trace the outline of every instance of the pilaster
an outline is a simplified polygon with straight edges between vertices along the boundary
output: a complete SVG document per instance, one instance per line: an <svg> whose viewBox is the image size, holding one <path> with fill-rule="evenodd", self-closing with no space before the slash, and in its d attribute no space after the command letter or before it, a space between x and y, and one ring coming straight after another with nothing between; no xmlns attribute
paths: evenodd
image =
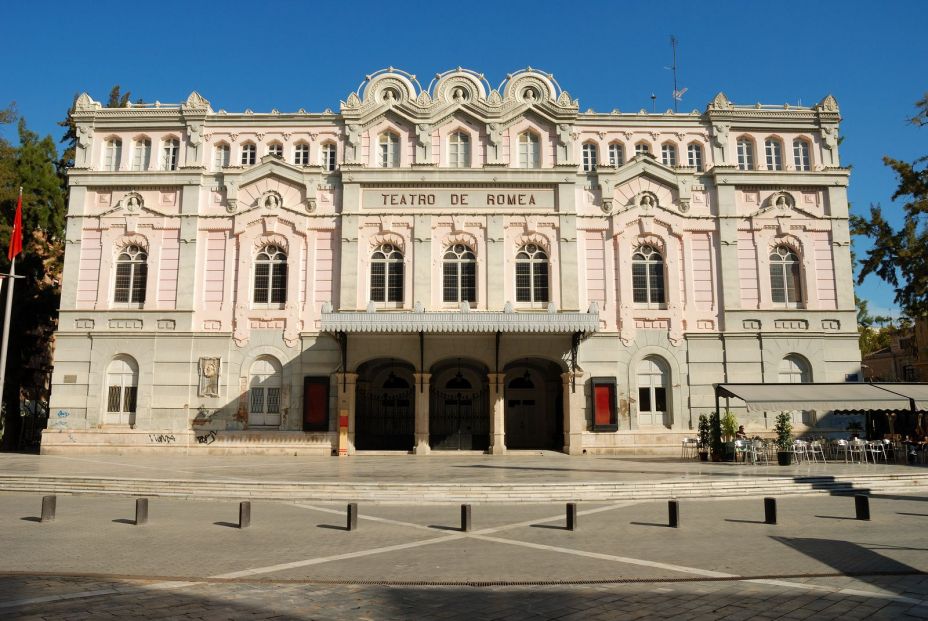
<svg viewBox="0 0 928 621"><path fill-rule="evenodd" d="M490 454L499 455L506 453L505 438L505 418L504 395L505 373L488 373L489 391L490 425Z"/></svg>
<svg viewBox="0 0 928 621"><path fill-rule="evenodd" d="M415 439L414 453L417 455L426 455L430 453L429 435L430 399L430 373L414 373L415 384L414 388L415 394L415 427L414 431Z"/></svg>
<svg viewBox="0 0 928 621"><path fill-rule="evenodd" d="M431 269L432 215L416 215L414 219L413 241L412 248L413 266L412 299L406 302L420 302L428 306L431 299Z"/></svg>
<svg viewBox="0 0 928 621"><path fill-rule="evenodd" d="M582 379L583 371L561 373L563 396L562 400L563 408L564 432L564 452L573 455L582 454L582 435L585 428L585 391ZM576 390L573 389L576 382Z"/></svg>
<svg viewBox="0 0 928 621"><path fill-rule="evenodd" d="M357 212L360 201L360 186L355 183L345 183L343 187L342 199L343 213L341 220L341 256L339 261L340 271L340 291L338 297L340 304L340 310L356 310L358 306L358 251L359 219Z"/></svg>
<svg viewBox="0 0 928 621"><path fill-rule="evenodd" d="M721 298L720 308L724 310L735 310L740 308L740 293L738 251L738 225L735 187L726 185L716 187L718 200L719 222L719 268L721 284Z"/></svg>
<svg viewBox="0 0 928 621"><path fill-rule="evenodd" d="M338 455L343 456L355 453L355 422L357 373L335 372L337 399L338 425L339 432L338 441Z"/></svg>
<svg viewBox="0 0 928 621"><path fill-rule="evenodd" d="M185 185L182 190L181 209L182 218L180 227L178 272L176 304L176 308L180 310L193 310L195 305L195 284L196 280L192 275L197 273L197 252L198 218L200 191L200 185Z"/></svg>
<svg viewBox="0 0 928 621"><path fill-rule="evenodd" d="M579 310L578 246L577 237L575 194L573 183L564 183L558 185L559 235L559 260L558 273L560 281L561 299L561 310Z"/></svg>
<svg viewBox="0 0 928 621"><path fill-rule="evenodd" d="M66 232L66 246L62 278L60 308L65 309L76 309L76 299L79 274L79 266L81 258L81 244L83 221L81 216L84 212L87 195L87 187L79 186L73 186L70 190L70 194Z"/></svg>
<svg viewBox="0 0 928 621"><path fill-rule="evenodd" d="M487 310L492 311L498 311L503 309L505 304L505 238L503 216L490 214L487 218Z"/></svg>

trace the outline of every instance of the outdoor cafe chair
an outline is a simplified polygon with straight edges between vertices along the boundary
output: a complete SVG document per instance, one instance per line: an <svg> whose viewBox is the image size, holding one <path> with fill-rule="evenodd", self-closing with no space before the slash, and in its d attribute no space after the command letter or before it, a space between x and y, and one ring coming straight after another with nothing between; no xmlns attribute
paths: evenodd
<svg viewBox="0 0 928 621"><path fill-rule="evenodd" d="M885 447L882 441L872 441L867 443L867 448L868 454L873 463L877 463L877 461L880 457L886 463L888 463L887 453L886 452Z"/></svg>
<svg viewBox="0 0 928 621"><path fill-rule="evenodd" d="M836 460L842 455L846 464L850 459L850 450L849 441L842 439L838 439L833 442L832 458Z"/></svg>
<svg viewBox="0 0 928 621"><path fill-rule="evenodd" d="M796 463L801 463L804 459L808 460L809 456L807 444L803 441L799 440L795 440L791 446L790 452L794 455L796 459Z"/></svg>
<svg viewBox="0 0 928 621"><path fill-rule="evenodd" d="M867 454L867 444L863 440L857 439L849 442L850 458L852 464L856 460L860 463L868 463Z"/></svg>
<svg viewBox="0 0 928 621"><path fill-rule="evenodd" d="M696 459L698 456L698 440L694 438L684 438L682 442L681 453L681 459Z"/></svg>
<svg viewBox="0 0 928 621"><path fill-rule="evenodd" d="M748 441L744 440L735 440L734 444L735 450L735 456L736 462L740 456L741 460L746 463L749 449L748 445Z"/></svg>
<svg viewBox="0 0 928 621"><path fill-rule="evenodd" d="M755 440L750 443L749 447L752 464L756 465L762 459L768 466L769 463L767 447L763 441L759 440Z"/></svg>
<svg viewBox="0 0 928 621"><path fill-rule="evenodd" d="M817 461L817 455L820 456L823 463L827 463L827 461L822 443L822 442L818 440L814 440L809 443L807 449L809 457L812 462Z"/></svg>

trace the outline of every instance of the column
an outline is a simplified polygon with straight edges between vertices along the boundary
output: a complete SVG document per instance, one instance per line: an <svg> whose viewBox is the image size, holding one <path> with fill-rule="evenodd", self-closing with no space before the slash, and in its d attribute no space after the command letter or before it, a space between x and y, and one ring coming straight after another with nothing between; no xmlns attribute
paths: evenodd
<svg viewBox="0 0 928 621"><path fill-rule="evenodd" d="M585 390L582 378L583 371L561 373L563 396L562 400L564 421L564 452L573 455L582 454L582 435L585 428L585 414L584 410L585 398ZM572 379L576 379L576 392L573 391Z"/></svg>
<svg viewBox="0 0 928 621"><path fill-rule="evenodd" d="M336 381L338 422L338 456L346 456L354 453L355 418L356 400L356 383L359 376L355 373L335 372Z"/></svg>
<svg viewBox="0 0 928 621"><path fill-rule="evenodd" d="M494 455L500 455L505 453L505 418L504 397L505 373L488 373L489 389L490 443L490 453Z"/></svg>
<svg viewBox="0 0 928 621"><path fill-rule="evenodd" d="M426 455L430 453L429 434L430 399L430 373L414 373L415 383L414 392L415 390L415 440L414 453L417 455Z"/></svg>
<svg viewBox="0 0 928 621"><path fill-rule="evenodd" d="M722 308L721 318L722 324L721 329L729 329L725 324L726 319L724 311L740 309L740 293L738 245L738 222L735 190L734 186L717 186L719 220L719 274L721 298L720 310Z"/></svg>

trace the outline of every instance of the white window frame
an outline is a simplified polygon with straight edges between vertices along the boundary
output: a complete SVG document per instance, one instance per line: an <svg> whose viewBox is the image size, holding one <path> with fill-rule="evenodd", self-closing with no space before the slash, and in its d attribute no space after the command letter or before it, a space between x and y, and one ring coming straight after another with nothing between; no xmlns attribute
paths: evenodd
<svg viewBox="0 0 928 621"><path fill-rule="evenodd" d="M151 148L152 144L150 138L139 138L133 142L133 154L132 171L146 171L149 169L151 160Z"/></svg>
<svg viewBox="0 0 928 621"><path fill-rule="evenodd" d="M809 383L813 382L811 366L805 358L796 354L789 354L780 361L778 368L778 383L784 384L803 383ZM809 410L795 410L789 412L791 420L794 424L805 425L809 425L814 424L814 412Z"/></svg>
<svg viewBox="0 0 928 621"><path fill-rule="evenodd" d="M519 168L536 169L541 167L541 146L540 135L536 132L531 130L527 130L520 133L518 137L518 146Z"/></svg>
<svg viewBox="0 0 928 621"><path fill-rule="evenodd" d="M676 167L678 162L677 155L677 148L675 144L671 143L663 143L661 146L661 161L664 166L672 167Z"/></svg>
<svg viewBox="0 0 928 621"><path fill-rule="evenodd" d="M214 155L214 170L219 171L230 165L231 157L231 148L229 144L223 142L216 145Z"/></svg>
<svg viewBox="0 0 928 621"><path fill-rule="evenodd" d="M811 160L811 145L808 140L801 138L796 138L793 142L794 168L798 171L810 171L812 163Z"/></svg>
<svg viewBox="0 0 928 621"><path fill-rule="evenodd" d="M750 139L742 137L738 139L736 143L737 161L738 168L741 170L755 170L754 147L754 142Z"/></svg>
<svg viewBox="0 0 928 621"><path fill-rule="evenodd" d="M442 304L456 305L463 301L469 302L472 306L477 303L478 285L478 274L476 253L468 245L461 243L455 243L446 249L442 256L442 268L441 272L442 284ZM463 282L464 277L463 273L465 265L472 265L474 277L473 294L473 299L465 300ZM445 284L447 279L446 270L451 265L455 265L455 299L447 299L446 290Z"/></svg>
<svg viewBox="0 0 928 621"><path fill-rule="evenodd" d="M802 263L798 253L788 245L780 244L771 249L768 257L771 298L771 303L781 308L801 308L804 299L802 287L803 280L802 269ZM783 292L783 300L774 300L775 281L779 281L779 285ZM792 282L795 299L790 299L790 286Z"/></svg>
<svg viewBox="0 0 928 621"><path fill-rule="evenodd" d="M597 168L598 162L598 146L592 142L585 142L582 146L582 167L585 172L593 172Z"/></svg>
<svg viewBox="0 0 928 621"><path fill-rule="evenodd" d="M665 361L655 356L647 356L639 361L636 367L637 402L638 412L638 425L644 427L669 426L669 416L671 409L671 386L669 368ZM663 392L665 409L661 410L657 409L657 390L662 388ZM644 411L641 395L642 388L648 392L649 409Z"/></svg>
<svg viewBox="0 0 928 621"><path fill-rule="evenodd" d="M619 143L609 143L609 165L613 167L618 167L623 165L625 161L625 150L623 145Z"/></svg>
<svg viewBox="0 0 928 621"><path fill-rule="evenodd" d="M704 163L703 160L703 149L701 144L697 143L690 143L687 147L688 165L700 171L703 170Z"/></svg>
<svg viewBox="0 0 928 621"><path fill-rule="evenodd" d="M241 150L240 162L242 166L251 166L256 164L257 158L257 145L252 142L242 143Z"/></svg>
<svg viewBox="0 0 928 621"><path fill-rule="evenodd" d="M328 172L335 172L337 165L337 145L331 141L326 141L320 147L320 163L323 169Z"/></svg>
<svg viewBox="0 0 928 621"><path fill-rule="evenodd" d="M525 307L544 307L551 301L551 287L550 260L544 249L533 242L522 246L516 254L515 263L515 295L517 305ZM528 276L528 299L520 299L520 290L525 290L526 286L520 287L519 282L520 276ZM537 280L544 278L544 287L542 291Z"/></svg>
<svg viewBox="0 0 928 621"><path fill-rule="evenodd" d="M632 254L632 275L633 303L636 308L657 309L666 309L667 291L667 276L665 268L666 263L662 254L656 247L644 244L634 250ZM634 298L635 291L634 282L636 266L644 266L645 286L644 290L645 300L639 301ZM660 276L660 289L654 286L652 282L656 275ZM661 293L660 297L656 293Z"/></svg>
<svg viewBox="0 0 928 621"><path fill-rule="evenodd" d="M248 382L249 391L248 398L248 421L249 427L267 428L281 427L282 396L282 369L279 361L269 356L261 356L254 361L249 369Z"/></svg>
<svg viewBox="0 0 928 621"><path fill-rule="evenodd" d="M103 170L108 171L119 171L122 157L122 140L118 138L109 138L105 144L104 155Z"/></svg>
<svg viewBox="0 0 928 621"><path fill-rule="evenodd" d="M773 138L769 138L765 140L765 151L766 165L768 170L783 170L782 143L779 139Z"/></svg>
<svg viewBox="0 0 928 621"><path fill-rule="evenodd" d="M134 426L138 405L138 390L139 372L137 362L129 356L117 355L111 361L107 367L106 376L106 389L104 395L103 412L103 424L108 425L125 425Z"/></svg>
<svg viewBox="0 0 928 621"><path fill-rule="evenodd" d="M144 308L147 293L148 269L147 261L148 254L144 247L132 244L122 248L117 255L114 263L112 303L114 307L123 308ZM123 266L128 267L128 273L123 275L123 278L128 277L128 281L125 286L121 286L120 279L120 273Z"/></svg>
<svg viewBox="0 0 928 621"><path fill-rule="evenodd" d="M647 155L651 154L651 148L649 143L645 142L639 142L635 144L635 156L642 155Z"/></svg>
<svg viewBox="0 0 928 621"><path fill-rule="evenodd" d="M251 285L251 303L253 308L279 309L285 307L289 293L289 269L287 252L280 246L273 244L265 244L254 257ZM267 266L267 284L263 295L259 299L258 278L265 274L258 275L260 266ZM274 300L275 288L273 284L283 276L283 299ZM281 290L278 286L277 291Z"/></svg>
<svg viewBox="0 0 928 621"><path fill-rule="evenodd" d="M391 130L381 132L378 138L378 163L381 168L399 168L401 163L400 137L397 133Z"/></svg>
<svg viewBox="0 0 928 621"><path fill-rule="evenodd" d="M176 138L168 138L163 141L162 148L161 169L165 171L176 171L179 165L179 161L180 141Z"/></svg>
<svg viewBox="0 0 928 621"><path fill-rule="evenodd" d="M405 258L401 250L392 244L386 243L377 247L371 254L371 265L368 291L370 301L386 306L402 307L405 299ZM374 296L375 278L382 278L382 295ZM391 283L398 275L400 279L400 288L391 287ZM375 276L374 265L382 267L382 273Z"/></svg>
<svg viewBox="0 0 928 621"><path fill-rule="evenodd" d="M449 136L448 143L448 166L452 168L467 168L471 167L471 137L469 133L459 130L454 132Z"/></svg>
<svg viewBox="0 0 928 621"><path fill-rule="evenodd" d="M294 147L294 165L299 166L307 166L310 162L310 147L309 143L303 142L297 142Z"/></svg>
<svg viewBox="0 0 928 621"><path fill-rule="evenodd" d="M267 154L275 156L283 159L284 155L284 147L282 143L274 141L268 144L267 150Z"/></svg>

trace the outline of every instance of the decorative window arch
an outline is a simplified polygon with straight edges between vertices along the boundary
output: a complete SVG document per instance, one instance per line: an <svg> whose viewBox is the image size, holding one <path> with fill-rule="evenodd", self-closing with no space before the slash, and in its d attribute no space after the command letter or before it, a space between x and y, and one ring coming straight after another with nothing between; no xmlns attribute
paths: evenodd
<svg viewBox="0 0 928 621"><path fill-rule="evenodd" d="M132 171L142 171L149 169L151 158L151 140L146 136L140 136L135 139L133 144L132 167Z"/></svg>
<svg viewBox="0 0 928 621"><path fill-rule="evenodd" d="M609 145L608 149L609 157L609 165L613 167L618 167L623 165L625 161L625 156L624 145L614 142Z"/></svg>
<svg viewBox="0 0 928 621"><path fill-rule="evenodd" d="M737 139L736 146L738 168L741 170L754 170L755 166L754 153L754 141L749 137L743 136Z"/></svg>
<svg viewBox="0 0 928 621"><path fill-rule="evenodd" d="M799 354L791 353L783 358L779 363L778 374L778 383L810 383L813 381L812 377L811 366L805 358Z"/></svg>
<svg viewBox="0 0 928 621"><path fill-rule="evenodd" d="M298 166L307 166L310 162L310 145L304 141L300 141L295 144L294 149L294 164Z"/></svg>
<svg viewBox="0 0 928 621"><path fill-rule="evenodd" d="M521 247L516 255L515 265L516 289L516 302L531 304L538 303L547 303L549 299L549 259L547 253L538 245L534 243L528 243Z"/></svg>
<svg viewBox="0 0 928 621"><path fill-rule="evenodd" d="M467 168L471 166L471 137L469 133L458 129L449 136L448 145L448 166L454 168Z"/></svg>
<svg viewBox="0 0 928 621"><path fill-rule="evenodd" d="M701 143L694 142L687 145L688 166L695 168L700 171L703 170L704 161L703 158L703 149Z"/></svg>
<svg viewBox="0 0 928 621"><path fill-rule="evenodd" d="M643 155L647 155L651 154L651 148L649 143L645 141L640 141L635 144L635 156Z"/></svg>
<svg viewBox="0 0 928 621"><path fill-rule="evenodd" d="M632 255L632 272L633 300L635 304L644 305L650 308L658 308L665 304L664 267L664 261L660 252L653 246L645 244L638 247Z"/></svg>
<svg viewBox="0 0 928 621"><path fill-rule="evenodd" d="M678 161L677 154L677 148L675 144L671 143L665 143L661 145L661 160L663 165L670 167L675 167Z"/></svg>
<svg viewBox="0 0 928 621"><path fill-rule="evenodd" d="M371 256L370 291L370 300L374 302L397 302L402 303L404 299L404 258L400 249L390 243L383 243L374 250Z"/></svg>
<svg viewBox="0 0 928 621"><path fill-rule="evenodd" d="M596 144L592 142L585 142L582 146L582 162L583 170L587 172L591 172L595 170L598 164L598 148Z"/></svg>
<svg viewBox="0 0 928 621"><path fill-rule="evenodd" d="M120 354L113 358L107 368L106 381L106 391L107 397L104 423L110 424L133 425L136 411L139 373L138 364L131 356Z"/></svg>
<svg viewBox="0 0 928 621"><path fill-rule="evenodd" d="M231 157L231 150L230 145L224 142L221 142L216 145L214 155L214 170L219 171L230 165Z"/></svg>
<svg viewBox="0 0 928 621"><path fill-rule="evenodd" d="M180 142L178 138L169 137L164 139L162 146L161 169L167 171L172 171L176 170L178 166Z"/></svg>
<svg viewBox="0 0 928 621"><path fill-rule="evenodd" d="M336 144L332 141L325 141L320 147L320 164L325 171L330 172L335 171L337 164L337 149Z"/></svg>
<svg viewBox="0 0 928 621"><path fill-rule="evenodd" d="M104 148L104 156L103 169L106 171L119 171L122 154L122 140L117 137L112 137L106 140Z"/></svg>
<svg viewBox="0 0 928 621"><path fill-rule="evenodd" d="M266 244L260 249L255 258L254 269L253 303L257 305L270 305L281 306L285 304L287 299L287 283L288 267L286 250L281 246L274 244Z"/></svg>
<svg viewBox="0 0 928 621"><path fill-rule="evenodd" d="M811 171L811 144L806 138L796 138L793 142L793 154L795 171Z"/></svg>
<svg viewBox="0 0 928 621"><path fill-rule="evenodd" d="M471 247L461 243L455 243L446 250L443 256L443 303L476 302L476 257Z"/></svg>
<svg viewBox="0 0 928 621"><path fill-rule="evenodd" d="M268 154L282 159L284 151L283 144L277 141L272 141L268 146L267 154Z"/></svg>
<svg viewBox="0 0 928 621"><path fill-rule="evenodd" d="M117 304L137 305L141 306L145 303L147 280L147 251L142 245L135 243L129 243L123 247L116 257L115 268L115 277L113 301Z"/></svg>
<svg viewBox="0 0 928 621"><path fill-rule="evenodd" d="M668 366L665 360L657 356L648 356L637 362L636 375L638 390L638 421L640 426L651 426L667 424L669 409L670 375Z"/></svg>
<svg viewBox="0 0 928 621"><path fill-rule="evenodd" d="M519 168L541 168L540 136L537 132L530 130L526 130L519 134L518 138L519 158Z"/></svg>
<svg viewBox="0 0 928 621"><path fill-rule="evenodd" d="M771 297L773 303L794 307L802 302L801 281L801 264L796 252L789 246L785 244L778 244L771 251L769 258L770 265L769 269L770 275Z"/></svg>
<svg viewBox="0 0 928 621"><path fill-rule="evenodd" d="M248 384L249 388L249 411L248 420L249 426L262 427L280 426L282 375L281 364L273 356L261 356L252 363L249 372Z"/></svg>
<svg viewBox="0 0 928 621"><path fill-rule="evenodd" d="M252 142L245 142L241 148L241 165L246 166L250 166L255 164L257 160L257 146Z"/></svg>
<svg viewBox="0 0 928 621"><path fill-rule="evenodd" d="M782 141L776 137L768 137L765 141L765 151L766 165L768 170L783 170L783 153Z"/></svg>
<svg viewBox="0 0 928 621"><path fill-rule="evenodd" d="M401 152L400 148L399 135L392 131L388 130L381 133L378 140L379 144L379 165L384 168L399 168L401 160Z"/></svg>

